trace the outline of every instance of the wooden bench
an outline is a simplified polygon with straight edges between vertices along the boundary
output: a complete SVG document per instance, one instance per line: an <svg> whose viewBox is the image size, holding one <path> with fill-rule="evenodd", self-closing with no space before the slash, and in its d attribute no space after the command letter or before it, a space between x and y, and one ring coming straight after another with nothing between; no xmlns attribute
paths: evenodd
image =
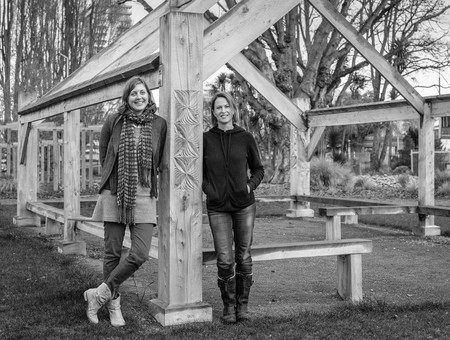
<svg viewBox="0 0 450 340"><path fill-rule="evenodd" d="M333 207L319 208L319 216L326 217L326 240L332 240L341 239L341 216L362 215L384 214L382 215L392 214L419 213L419 206L360 206L358 207Z"/></svg>
<svg viewBox="0 0 450 340"><path fill-rule="evenodd" d="M331 256L337 256L337 290L339 294L343 299L355 302L361 301L363 296L362 289L362 254L372 253L372 241L363 239L348 239L346 240L332 240L290 243L269 245L256 245L252 247L252 257L254 261L262 261L308 257ZM40 202L27 203L27 209L40 216L45 218L46 225L49 229L53 228L53 223L65 224L64 210ZM67 220L76 221L75 228L102 238L104 232L103 223L99 222L93 222L89 218L82 216L68 217ZM216 254L214 249L203 249L203 265L210 265L216 263ZM149 255L154 258L158 258L158 239L154 237ZM129 230L127 229L124 240L124 246L128 248L131 246ZM203 216L203 222L208 223L207 216ZM61 226L56 230L61 234Z"/></svg>
<svg viewBox="0 0 450 340"><path fill-rule="evenodd" d="M328 256L337 256L337 291L341 298L355 302L361 301L363 297L362 286L362 254L372 253L372 241L363 239L349 239L345 240L319 241L290 243L270 245L258 245L252 246L252 257L253 261L262 261L296 258ZM214 249L205 249L203 252L203 265L210 265L216 263L216 254Z"/></svg>

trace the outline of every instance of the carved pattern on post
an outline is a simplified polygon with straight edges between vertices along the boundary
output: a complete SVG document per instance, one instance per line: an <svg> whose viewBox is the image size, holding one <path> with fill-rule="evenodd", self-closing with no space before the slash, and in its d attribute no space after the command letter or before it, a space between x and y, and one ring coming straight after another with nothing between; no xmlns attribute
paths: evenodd
<svg viewBox="0 0 450 340"><path fill-rule="evenodd" d="M174 124L175 128L175 151L174 155L175 179L175 188L180 191L193 190L199 187L200 179L200 173L198 163L200 156L200 139L202 135L198 133L199 129L199 119L198 121L199 112L198 97L199 91L181 90L174 90L176 110L179 114Z"/></svg>

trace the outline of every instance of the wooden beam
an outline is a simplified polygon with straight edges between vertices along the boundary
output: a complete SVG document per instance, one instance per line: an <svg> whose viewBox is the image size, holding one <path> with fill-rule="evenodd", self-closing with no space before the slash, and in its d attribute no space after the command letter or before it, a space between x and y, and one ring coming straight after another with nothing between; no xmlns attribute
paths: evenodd
<svg viewBox="0 0 450 340"><path fill-rule="evenodd" d="M22 162L18 165L17 186L17 216L14 217L14 221L17 226L40 226L40 218L27 211L26 204L29 201L36 201L37 197L38 185L38 134L35 124L34 127L31 123L26 126L22 124L19 125L18 136L21 145L24 150L22 154L26 152L26 161ZM27 137L27 143L24 142L26 133Z"/></svg>
<svg viewBox="0 0 450 340"><path fill-rule="evenodd" d="M304 132L307 128L303 119L304 112L300 109L272 83L242 54L239 53L230 60L229 59L229 64L239 73L266 99L281 113L288 119L291 124L295 126L299 130Z"/></svg>
<svg viewBox="0 0 450 340"><path fill-rule="evenodd" d="M46 96L40 100L22 108L19 114L21 123L47 118L70 110L71 111L110 100L113 100L121 97L124 85L128 78L137 74L146 79L151 89L160 87L159 60L159 54L152 56L150 64L141 67L131 68L117 75L106 75L103 79L98 79L94 82L86 82L56 95Z"/></svg>
<svg viewBox="0 0 450 340"><path fill-rule="evenodd" d="M152 89L160 87L160 78L158 67L157 53L154 57L147 57L148 54L154 52L155 48L159 47L159 19L170 11L169 3L165 2L158 7L124 34L117 42L101 51L89 60L67 78L53 88L43 97L25 107L19 109L22 123L50 117L54 113L58 114L103 102L119 98L126 80L133 75L147 73L148 82ZM183 12L203 13L216 3L216 0L194 0L182 6L179 10ZM129 60L135 60L134 65L130 65ZM104 60L113 60L108 65ZM33 112L33 116L23 118ZM152 61L156 59L156 67ZM138 50L141 54L133 53Z"/></svg>
<svg viewBox="0 0 450 340"><path fill-rule="evenodd" d="M431 110L430 105L426 105L424 115L420 118L419 131L419 148L418 171L418 175L419 179L418 184L418 200L420 206L433 206L435 201L434 192L435 194L435 145L434 120L431 116ZM418 218L418 222L413 231L415 234L423 236L431 236L440 235L440 227L435 225L435 219L434 215L423 215L419 214Z"/></svg>
<svg viewBox="0 0 450 340"><path fill-rule="evenodd" d="M402 102L380 102L379 105L362 105L346 107L341 107L316 110L312 110L306 113L308 117L310 127L331 126L351 125L358 124L404 120L414 120L419 118L417 111L404 101Z"/></svg>
<svg viewBox="0 0 450 340"><path fill-rule="evenodd" d="M161 5L156 8L122 35L117 42L105 48L88 60L79 68L67 78L52 89L49 93L56 93L61 91L88 81L94 77L102 76L109 67L118 60L121 60L121 65L128 64L130 59L127 58L128 53L136 48L153 33L159 29L160 22L160 18L170 12L170 2L164 1ZM184 5L180 10L186 12L190 12L203 13L216 3L216 0L194 0ZM153 40L159 44L159 36L155 36ZM152 53L156 50L150 50L146 50L147 55Z"/></svg>
<svg viewBox="0 0 450 340"><path fill-rule="evenodd" d="M423 205L425 206L420 205L422 206L418 206L418 214L431 215L449 217L450 217L450 207L433 206Z"/></svg>
<svg viewBox="0 0 450 340"><path fill-rule="evenodd" d="M202 205L201 178L203 117L203 18L202 14L184 13L178 11L169 13L161 19L160 37L161 41L161 62L163 66L163 84L160 90L160 114L167 120L168 128L161 168L160 185L159 208L158 232L159 236L158 297L150 302L151 314L164 326L191 322L212 320L212 308L202 301Z"/></svg>
<svg viewBox="0 0 450 340"><path fill-rule="evenodd" d="M360 206L358 207L335 207L319 208L319 216L337 216L360 215L374 215L378 214L382 215L399 214L410 214L418 212L418 206Z"/></svg>
<svg viewBox="0 0 450 340"><path fill-rule="evenodd" d="M355 29L337 10L328 0L308 0L313 7L340 32L367 61L382 74L385 79L409 102L420 115L423 115L425 102L421 95L415 90L393 66L389 64L387 60L361 35Z"/></svg>
<svg viewBox="0 0 450 340"><path fill-rule="evenodd" d="M309 162L312 158L317 147L325 132L326 128L326 126L320 126L315 129L313 134L307 147L307 161Z"/></svg>
<svg viewBox="0 0 450 340"><path fill-rule="evenodd" d="M68 220L69 217L78 216L80 215L80 110L73 111L64 113L64 158L63 167L64 207L65 218L64 231L64 241L75 241L75 232L74 227L75 225L73 221Z"/></svg>
<svg viewBox="0 0 450 340"><path fill-rule="evenodd" d="M291 196L291 199L297 201L306 201L318 203L323 204L339 206L380 206L393 205L385 202L383 202L369 200L368 201L356 199L341 198L321 196L299 195Z"/></svg>
<svg viewBox="0 0 450 340"><path fill-rule="evenodd" d="M242 0L223 16L217 20L205 30L204 41L204 62L203 75L207 78L223 65L236 55L280 19L300 2L299 0L274 0L270 1L252 0Z"/></svg>
<svg viewBox="0 0 450 340"><path fill-rule="evenodd" d="M372 241L363 239L349 239L345 240L338 240L320 241L302 242L265 245L252 245L252 260L256 262L261 261L287 259L294 258L313 257L330 256L354 254L363 254L372 252ZM216 263L216 254L213 249L203 251L203 265L212 265Z"/></svg>

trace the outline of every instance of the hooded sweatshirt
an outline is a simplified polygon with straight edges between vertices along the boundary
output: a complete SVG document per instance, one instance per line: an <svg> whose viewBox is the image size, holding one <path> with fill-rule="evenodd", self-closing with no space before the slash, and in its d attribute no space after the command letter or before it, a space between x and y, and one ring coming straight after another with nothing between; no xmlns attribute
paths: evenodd
<svg viewBox="0 0 450 340"><path fill-rule="evenodd" d="M224 131L215 126L203 135L203 179L202 188L207 197L206 203L208 210L221 211L233 211L242 209L249 206L255 202L255 198L253 192L261 182L264 176L264 172L256 142L252 135L239 126L234 125L232 130ZM247 185L250 187L250 193L248 192ZM247 171L250 170L250 178Z"/></svg>

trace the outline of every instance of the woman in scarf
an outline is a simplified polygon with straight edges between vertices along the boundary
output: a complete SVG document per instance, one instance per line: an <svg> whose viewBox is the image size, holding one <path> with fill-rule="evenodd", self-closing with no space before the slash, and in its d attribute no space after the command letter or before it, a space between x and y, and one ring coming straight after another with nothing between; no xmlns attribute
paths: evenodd
<svg viewBox="0 0 450 340"><path fill-rule="evenodd" d="M127 279L148 259L153 231L156 221L157 175L164 148L167 128L166 120L155 114L157 109L147 85L141 77L133 77L127 81L123 91L122 103L117 112L107 117L101 132L99 149L102 174L98 200L91 220L104 222L104 240L105 248L103 270L104 281L100 286L84 291L84 298L87 302L87 317L91 323L98 324L97 312L105 303L109 311L110 321L113 326L124 326L125 322L121 313L119 288L121 283ZM131 247L128 256L121 261L122 245L127 225L131 235Z"/></svg>

